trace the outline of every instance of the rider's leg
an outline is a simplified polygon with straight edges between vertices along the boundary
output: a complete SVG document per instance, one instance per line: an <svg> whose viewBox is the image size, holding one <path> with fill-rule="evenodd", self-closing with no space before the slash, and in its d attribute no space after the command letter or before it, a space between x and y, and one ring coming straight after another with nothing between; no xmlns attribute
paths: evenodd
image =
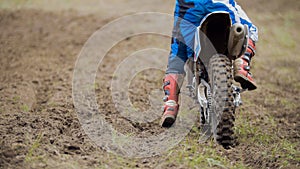
<svg viewBox="0 0 300 169"><path fill-rule="evenodd" d="M175 122L179 109L179 103L178 105L180 89L182 85L184 78L185 73L184 68L185 63L188 57L185 51L187 51L187 47L184 43L180 42L177 42L177 39L173 37L171 48L172 49L169 57L168 64L168 68L167 68L165 77L163 81L163 88L165 96L163 100L165 102L163 110L163 115L161 119L161 126L164 127L171 127L174 122ZM178 49L177 53L172 53L176 49Z"/></svg>
<svg viewBox="0 0 300 169"><path fill-rule="evenodd" d="M194 5L198 1L186 3L185 1L177 0L174 15L174 25L172 39L171 50L168 62L168 66L164 80L163 87L165 95L164 100L165 102L163 115L161 121L161 125L164 127L171 127L175 121L178 113L179 107L178 101L179 97L180 89L182 85L184 78L185 73L184 68L185 63L189 57L193 56L193 52L194 36L196 29L204 15L201 5Z"/></svg>
<svg viewBox="0 0 300 169"><path fill-rule="evenodd" d="M165 103L164 106L164 112L162 117L161 122L162 127L170 127L175 122L179 108L179 104L178 104L180 88L181 88L184 79L184 75L182 74L167 74L164 79L163 90L164 88L165 95L164 99L163 99Z"/></svg>
<svg viewBox="0 0 300 169"><path fill-rule="evenodd" d="M253 79L253 78L250 72L250 63L252 58L255 54L256 46L255 48L255 44L249 37L248 46L246 52L244 55L234 61L234 77L235 81L239 82L244 89L253 90L257 88L257 86Z"/></svg>

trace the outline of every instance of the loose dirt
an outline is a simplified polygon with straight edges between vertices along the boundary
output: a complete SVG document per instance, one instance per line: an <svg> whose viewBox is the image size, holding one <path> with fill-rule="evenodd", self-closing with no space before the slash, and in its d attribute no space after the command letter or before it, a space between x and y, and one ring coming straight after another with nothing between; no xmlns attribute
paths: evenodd
<svg viewBox="0 0 300 169"><path fill-rule="evenodd" d="M78 55L85 42L94 32L117 16L117 14L109 18L108 15L102 16L98 14L83 14L75 10L47 11L33 8L35 9L19 9L15 10L5 9L0 9L0 132L0 168L93 168L100 165L109 168L135 167L148 168L158 167L165 158L157 157L137 160L134 166L99 148L90 140L81 128L72 100L72 79L75 63ZM278 137L299 145L300 129L299 115L300 107L298 103L300 94L299 85L299 60L288 59L280 62L272 61L266 67L261 65L268 62L268 53L259 48L257 63L255 72L260 87L267 83L273 85L269 87L262 87L255 92L243 95L249 98L245 105L239 112L248 111L244 115L254 125L258 125L264 131L278 134ZM99 67L97 75L95 89L100 110L105 113L106 120L112 124L118 131L144 137L166 131L158 126L159 120L146 124L138 124L121 117L119 113L115 108L111 96L111 86L110 82L117 65L132 52L151 46L168 49L170 39L153 35L137 36L120 43L113 48ZM147 96L153 89L161 89L161 81L163 77L163 72L156 70L149 70L141 73L132 80L129 92L129 97L133 104L142 111L148 109L150 104ZM242 161L245 165L255 168L276 168L280 166L277 161L262 157L259 152L265 151L246 143L241 144L224 154L232 161ZM277 72L276 67L290 67L295 75L290 81L274 81L274 77L269 77L271 72ZM270 113L276 124L276 128L270 124L263 123ZM289 163L299 167L299 161L291 159ZM285 11L290 8L298 9L299 5L295 7L287 6ZM256 1L250 3L249 7L255 7ZM270 9L278 9L279 2ZM174 168L171 164L162 167ZM268 100L264 95L274 98ZM164 7L171 3L163 3ZM262 20L255 18L261 24ZM244 6L248 2L242 1ZM283 46L281 50L288 50ZM293 29L296 35L300 34ZM167 12L173 10L169 7ZM293 2L298 5L298 0ZM125 0L120 3L128 3ZM184 168L184 166L174 166ZM151 6L150 10L155 7Z"/></svg>

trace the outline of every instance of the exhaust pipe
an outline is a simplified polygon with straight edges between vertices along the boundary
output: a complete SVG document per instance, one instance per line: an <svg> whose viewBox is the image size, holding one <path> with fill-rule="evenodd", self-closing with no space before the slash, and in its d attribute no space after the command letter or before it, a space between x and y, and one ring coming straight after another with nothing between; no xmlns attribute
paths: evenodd
<svg viewBox="0 0 300 169"><path fill-rule="evenodd" d="M231 27L229 36L228 47L228 51L230 58L235 59L245 53L248 41L248 27L247 25L243 25L239 23L236 23Z"/></svg>

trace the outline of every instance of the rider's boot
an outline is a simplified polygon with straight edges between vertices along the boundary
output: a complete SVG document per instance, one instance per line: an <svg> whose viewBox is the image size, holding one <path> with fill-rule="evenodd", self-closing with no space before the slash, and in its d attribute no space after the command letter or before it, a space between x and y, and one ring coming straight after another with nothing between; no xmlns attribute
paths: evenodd
<svg viewBox="0 0 300 169"><path fill-rule="evenodd" d="M251 73L249 72L250 70L250 63L252 58L255 54L256 46L255 48L255 44L250 38L248 41L248 46L246 51L244 55L234 61L234 80L240 83L243 89L253 90L257 88L257 86L253 78Z"/></svg>
<svg viewBox="0 0 300 169"><path fill-rule="evenodd" d="M184 75L182 74L167 74L164 79L163 84L163 88L165 95L164 99L163 99L165 103L163 109L163 115L161 119L161 126L164 127L171 127L175 121L178 113L179 108L179 104L178 104L180 89L182 85L184 79Z"/></svg>

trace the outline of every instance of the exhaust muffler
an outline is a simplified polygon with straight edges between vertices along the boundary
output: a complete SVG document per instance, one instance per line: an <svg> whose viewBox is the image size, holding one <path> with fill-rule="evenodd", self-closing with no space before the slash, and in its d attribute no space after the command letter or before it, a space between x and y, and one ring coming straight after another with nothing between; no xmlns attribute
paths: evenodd
<svg viewBox="0 0 300 169"><path fill-rule="evenodd" d="M232 25L231 29L230 29L228 45L228 51L230 58L235 59L245 53L248 41L248 27L247 25L243 25L239 23L235 23L237 24Z"/></svg>

